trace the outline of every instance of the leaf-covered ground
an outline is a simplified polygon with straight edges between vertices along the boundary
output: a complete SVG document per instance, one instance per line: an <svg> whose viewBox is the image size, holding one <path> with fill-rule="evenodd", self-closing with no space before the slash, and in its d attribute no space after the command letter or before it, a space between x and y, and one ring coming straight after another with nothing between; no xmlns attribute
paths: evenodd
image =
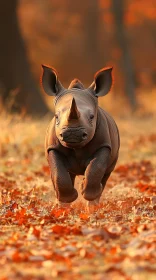
<svg viewBox="0 0 156 280"><path fill-rule="evenodd" d="M27 280L34 279L80 279L115 280L119 279L134 280L156 280L156 171L156 133L155 128L156 118L152 117L127 119L116 119L121 133L121 148L120 157L116 169L109 180L99 206L93 214L87 211L86 204L80 195L79 199L69 209L57 208L53 205L55 200L51 184L48 166L44 154L44 137L48 121L47 119L41 121L23 120L19 117L2 116L0 122L1 131L0 138L0 280L7 280L22 279ZM77 188L79 188L80 177L77 181Z"/></svg>

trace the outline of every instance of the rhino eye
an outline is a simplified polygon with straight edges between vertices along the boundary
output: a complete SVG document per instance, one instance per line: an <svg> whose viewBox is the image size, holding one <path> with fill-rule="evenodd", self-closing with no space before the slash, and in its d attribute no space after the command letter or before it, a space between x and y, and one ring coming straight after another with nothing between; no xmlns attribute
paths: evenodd
<svg viewBox="0 0 156 280"><path fill-rule="evenodd" d="M56 124L59 124L59 116L56 112L55 116Z"/></svg>
<svg viewBox="0 0 156 280"><path fill-rule="evenodd" d="M94 114L90 114L90 119L92 120L94 118Z"/></svg>

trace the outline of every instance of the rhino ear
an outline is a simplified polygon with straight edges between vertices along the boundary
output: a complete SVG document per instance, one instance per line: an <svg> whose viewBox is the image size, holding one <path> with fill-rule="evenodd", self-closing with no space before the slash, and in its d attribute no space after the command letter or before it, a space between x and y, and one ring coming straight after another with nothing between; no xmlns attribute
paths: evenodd
<svg viewBox="0 0 156 280"><path fill-rule="evenodd" d="M105 96L110 90L112 85L112 71L113 67L109 68L104 68L99 71L95 74L94 81L90 86L89 88L93 89L97 97L101 96Z"/></svg>
<svg viewBox="0 0 156 280"><path fill-rule="evenodd" d="M64 89L60 82L59 82L56 70L45 65L42 65L43 71L43 73L41 79L41 83L44 90L48 95L52 96L56 96L58 95L60 91Z"/></svg>

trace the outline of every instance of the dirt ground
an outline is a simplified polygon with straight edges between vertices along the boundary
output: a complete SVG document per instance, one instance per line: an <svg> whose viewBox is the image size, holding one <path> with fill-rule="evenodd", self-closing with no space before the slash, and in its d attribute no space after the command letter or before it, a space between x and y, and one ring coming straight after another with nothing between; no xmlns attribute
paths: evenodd
<svg viewBox="0 0 156 280"><path fill-rule="evenodd" d="M79 199L68 209L57 208L53 205L55 200L50 179L49 169L44 154L44 136L49 121L47 117L41 121L28 118L23 121L21 117L15 116L1 115L0 120L1 133L0 138L0 280L7 280L22 279L27 280L34 279L73 279L116 280L120 279L133 280L156 280L156 167L156 116L152 115L144 117L134 116L115 118L120 130L121 142L120 157L116 168L109 180L98 207L94 213L89 213L86 207L86 203L82 198L80 193ZM81 177L76 181L78 189Z"/></svg>

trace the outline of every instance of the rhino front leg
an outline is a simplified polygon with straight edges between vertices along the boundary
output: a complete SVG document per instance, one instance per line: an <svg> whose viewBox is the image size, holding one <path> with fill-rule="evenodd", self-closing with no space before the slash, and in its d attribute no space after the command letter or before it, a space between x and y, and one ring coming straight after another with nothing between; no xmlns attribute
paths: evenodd
<svg viewBox="0 0 156 280"><path fill-rule="evenodd" d="M110 150L109 148L105 147L104 147L100 149L94 154L94 156L87 167L85 173L85 177L83 183L83 188L82 193L84 198L89 201L92 201L100 197L103 190L103 182L102 182L106 171L107 169L111 151Z"/></svg>
<svg viewBox="0 0 156 280"><path fill-rule="evenodd" d="M78 196L77 190L75 189L72 183L73 177L72 180L65 165L65 160L63 156L61 154L54 150L51 150L48 155L48 160L51 172L51 176L54 187L56 194L57 198L60 202L67 203L73 202Z"/></svg>

